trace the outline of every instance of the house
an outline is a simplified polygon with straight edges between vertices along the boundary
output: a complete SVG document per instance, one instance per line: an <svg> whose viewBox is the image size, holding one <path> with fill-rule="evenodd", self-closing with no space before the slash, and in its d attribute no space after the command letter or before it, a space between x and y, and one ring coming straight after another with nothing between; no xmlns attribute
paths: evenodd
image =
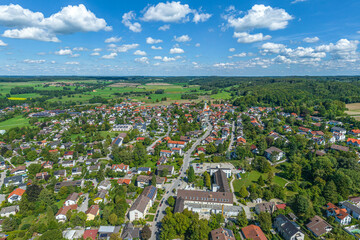
<svg viewBox="0 0 360 240"><path fill-rule="evenodd" d="M117 182L119 183L117 184L123 185L121 184L129 185L131 183L131 179L129 178L119 178Z"/></svg>
<svg viewBox="0 0 360 240"><path fill-rule="evenodd" d="M62 188L60 187L65 187L66 185L66 187L70 186L77 187L81 187L82 183L82 180L78 180L76 181L70 181L60 182L56 183L54 188L55 192L57 192Z"/></svg>
<svg viewBox="0 0 360 240"><path fill-rule="evenodd" d="M152 180L152 176L144 175L139 175L137 178L137 186L143 188L148 185L150 185ZM156 180L156 187L158 188L162 188L165 181L165 178L163 177L158 177L157 175Z"/></svg>
<svg viewBox="0 0 360 240"><path fill-rule="evenodd" d="M91 205L85 213L87 216L87 221L94 220L96 216L98 216L100 211L99 210L99 205Z"/></svg>
<svg viewBox="0 0 360 240"><path fill-rule="evenodd" d="M335 218L335 222L336 221L342 225L348 225L351 221L351 216L348 214L346 209L344 208L340 208L329 202L327 205L327 209L326 214L327 212L327 217L333 216Z"/></svg>
<svg viewBox="0 0 360 240"><path fill-rule="evenodd" d="M58 170L54 172L54 175L56 179L59 179L61 177L66 177L66 170Z"/></svg>
<svg viewBox="0 0 360 240"><path fill-rule="evenodd" d="M97 194L95 195L94 199L94 203L99 204L100 202L104 202L107 194L107 191L105 190L99 190Z"/></svg>
<svg viewBox="0 0 360 240"><path fill-rule="evenodd" d="M48 169L52 169L53 167L53 162L47 161L48 162L44 162L42 165L43 168Z"/></svg>
<svg viewBox="0 0 360 240"><path fill-rule="evenodd" d="M25 192L25 190L20 188L18 188L16 189L9 194L8 199L7 197L8 202L12 204L13 203L21 200L22 196Z"/></svg>
<svg viewBox="0 0 360 240"><path fill-rule="evenodd" d="M131 221L132 221L140 219L144 219L146 214L155 201L157 193L157 191L156 187L152 186L147 186L140 195L135 201L131 207L128 214L130 222Z"/></svg>
<svg viewBox="0 0 360 240"><path fill-rule="evenodd" d="M211 236L211 240L235 240L235 237L233 233L230 229L222 228L217 228L219 229L212 230L210 234Z"/></svg>
<svg viewBox="0 0 360 240"><path fill-rule="evenodd" d="M300 227L299 225L294 222L291 221L283 215L281 214L277 216L274 221L274 226L278 233L286 240L304 240L305 236L304 233L301 232Z"/></svg>
<svg viewBox="0 0 360 240"><path fill-rule="evenodd" d="M66 151L64 154L63 158L66 159L73 159L73 156L74 152L72 151Z"/></svg>
<svg viewBox="0 0 360 240"><path fill-rule="evenodd" d="M104 180L98 185L98 189L101 190L110 190L111 186L111 182L108 180Z"/></svg>
<svg viewBox="0 0 360 240"><path fill-rule="evenodd" d="M2 208L0 212L0 216L3 217L9 217L11 215L15 215L19 210L19 206L17 205L13 206L10 206Z"/></svg>
<svg viewBox="0 0 360 240"><path fill-rule="evenodd" d="M174 153L172 154L177 154L182 155L183 153L183 152L181 148L174 147L173 149L172 147L171 151Z"/></svg>
<svg viewBox="0 0 360 240"><path fill-rule="evenodd" d="M137 169L137 173L140 174L144 172L145 173L151 172L151 168L149 167L140 167Z"/></svg>
<svg viewBox="0 0 360 240"><path fill-rule="evenodd" d="M241 229L241 231L245 239L260 240L267 240L266 236L265 235L259 226L253 225L254 224L247 226Z"/></svg>
<svg viewBox="0 0 360 240"><path fill-rule="evenodd" d="M38 173L34 176L36 176L36 179L41 180L41 179L48 180L50 178L50 174L47 172L41 172L39 173Z"/></svg>
<svg viewBox="0 0 360 240"><path fill-rule="evenodd" d="M113 164L112 167L111 167L113 171L118 172L123 172L127 173L128 172L130 168L129 169L129 165L126 165L122 163L120 164Z"/></svg>
<svg viewBox="0 0 360 240"><path fill-rule="evenodd" d="M121 239L126 240L140 239L140 235L141 231L140 228L135 228L132 223L129 222L128 224L127 222L123 230L121 235Z"/></svg>
<svg viewBox="0 0 360 240"><path fill-rule="evenodd" d="M354 129L350 131L351 134L357 137L359 137L360 135L360 129Z"/></svg>
<svg viewBox="0 0 360 240"><path fill-rule="evenodd" d="M212 191L215 192L230 192L230 189L227 177L225 172L220 169L218 171L214 173L214 178L213 176L214 182L212 185Z"/></svg>
<svg viewBox="0 0 360 240"><path fill-rule="evenodd" d="M66 215L68 211L77 210L77 205L71 205L67 206L64 206L60 208L55 216L56 220L60 222L65 222L67 219Z"/></svg>
<svg viewBox="0 0 360 240"><path fill-rule="evenodd" d="M82 168L80 167L76 167L72 169L72 175L81 175L82 173Z"/></svg>
<svg viewBox="0 0 360 240"><path fill-rule="evenodd" d="M10 174L18 175L23 174L27 173L26 172L26 166L19 166L15 168L14 167L11 171L10 169Z"/></svg>
<svg viewBox="0 0 360 240"><path fill-rule="evenodd" d="M87 229L84 231L83 238L84 239L92 238L90 239L95 240L96 240L98 232L98 229Z"/></svg>
<svg viewBox="0 0 360 240"><path fill-rule="evenodd" d="M284 156L284 152L277 148L272 146L272 147L269 148L265 150L265 155L268 160L277 161L281 160Z"/></svg>
<svg viewBox="0 0 360 240"><path fill-rule="evenodd" d="M98 239L110 239L110 236L115 233L119 233L121 226L100 226L98 230Z"/></svg>
<svg viewBox="0 0 360 240"><path fill-rule="evenodd" d="M262 202L264 203L260 203L255 206L255 211L258 215L259 214L262 212L266 212L272 214L276 209L275 203L273 202Z"/></svg>
<svg viewBox="0 0 360 240"><path fill-rule="evenodd" d="M66 199L64 203L65 206L68 206L77 204L77 203L79 199L79 194L75 192L74 192L70 194Z"/></svg>
<svg viewBox="0 0 360 240"><path fill-rule="evenodd" d="M341 151L348 152L349 150L349 148L347 147L334 144L329 147L333 150Z"/></svg>
<svg viewBox="0 0 360 240"><path fill-rule="evenodd" d="M173 153L172 151L166 150L161 150L160 153L160 157L171 157Z"/></svg>
<svg viewBox="0 0 360 240"><path fill-rule="evenodd" d="M171 141L171 140L167 142L167 146L170 148L179 148L183 149L186 145L186 142L182 141Z"/></svg>
<svg viewBox="0 0 360 240"><path fill-rule="evenodd" d="M357 206L352 204L352 203L345 201L340 203L342 208L346 209L347 213L351 215L352 217L356 219L360 219L360 208Z"/></svg>
<svg viewBox="0 0 360 240"><path fill-rule="evenodd" d="M360 197L349 197L349 201L359 207L360 207Z"/></svg>
<svg viewBox="0 0 360 240"><path fill-rule="evenodd" d="M168 165L159 165L157 168L157 175L161 175L161 171L162 173L166 168L167 172L167 176L170 176L174 174L174 166Z"/></svg>
<svg viewBox="0 0 360 240"><path fill-rule="evenodd" d="M332 127L331 130L331 132L336 132L344 134L346 134L346 130L344 128L336 127Z"/></svg>
<svg viewBox="0 0 360 240"><path fill-rule="evenodd" d="M113 147L114 146L120 147L121 146L123 142L123 138L119 137L118 137L114 139L112 143Z"/></svg>
<svg viewBox="0 0 360 240"><path fill-rule="evenodd" d="M352 145L356 147L360 147L360 140L359 139L349 138L347 140L347 144L350 145Z"/></svg>
<svg viewBox="0 0 360 240"><path fill-rule="evenodd" d="M310 219L310 221L306 226L315 236L316 237L318 238L323 235L331 231L332 231L333 227L323 219L319 216L315 215L314 217Z"/></svg>
<svg viewBox="0 0 360 240"><path fill-rule="evenodd" d="M68 161L62 161L61 165L66 168L67 167L74 167L75 165L75 161L74 160L70 161L72 160Z"/></svg>
<svg viewBox="0 0 360 240"><path fill-rule="evenodd" d="M17 175L15 176L5 178L3 184L4 184L6 188L7 187L11 185L19 185L23 183L24 179L22 175Z"/></svg>

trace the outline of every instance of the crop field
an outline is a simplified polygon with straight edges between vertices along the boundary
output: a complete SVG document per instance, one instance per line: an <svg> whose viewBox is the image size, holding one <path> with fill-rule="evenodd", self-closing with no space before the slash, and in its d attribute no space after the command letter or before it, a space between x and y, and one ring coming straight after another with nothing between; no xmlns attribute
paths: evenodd
<svg viewBox="0 0 360 240"><path fill-rule="evenodd" d="M346 104L346 108L349 110L344 112L351 116L355 118L356 120L360 120L360 103L353 103L351 104Z"/></svg>

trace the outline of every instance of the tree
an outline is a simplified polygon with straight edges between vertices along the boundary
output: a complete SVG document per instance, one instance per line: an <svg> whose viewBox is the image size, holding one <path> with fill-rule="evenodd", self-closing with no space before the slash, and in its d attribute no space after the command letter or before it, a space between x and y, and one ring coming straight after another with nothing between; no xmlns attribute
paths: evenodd
<svg viewBox="0 0 360 240"><path fill-rule="evenodd" d="M46 206L52 205L53 204L55 200L54 197L54 193L46 188L45 188L43 189L42 189L39 196L39 200Z"/></svg>
<svg viewBox="0 0 360 240"><path fill-rule="evenodd" d="M156 181L157 183L156 179L156 175L154 173L152 176L151 184L152 186L156 186Z"/></svg>
<svg viewBox="0 0 360 240"><path fill-rule="evenodd" d="M193 182L194 182L196 177L195 176L195 172L193 167L191 165L188 171L188 182L192 183Z"/></svg>
<svg viewBox="0 0 360 240"><path fill-rule="evenodd" d="M259 215L258 219L261 227L265 232L269 232L271 228L272 224L271 215L269 213L265 212L261 212Z"/></svg>
<svg viewBox="0 0 360 240"><path fill-rule="evenodd" d="M302 219L307 219L311 217L313 213L313 210L312 205L309 199L305 196L301 194L297 194L291 202L291 207L294 211L297 216Z"/></svg>
<svg viewBox="0 0 360 240"><path fill-rule="evenodd" d="M112 225L116 225L116 224L118 220L118 218L116 214L114 213L112 213L109 217L109 223Z"/></svg>
<svg viewBox="0 0 360 240"><path fill-rule="evenodd" d="M257 182L260 186L264 186L265 184L264 180L261 174L260 177L259 177Z"/></svg>
<svg viewBox="0 0 360 240"><path fill-rule="evenodd" d="M152 233L148 225L145 225L142 230L141 233L141 239L146 240L147 240L151 238Z"/></svg>
<svg viewBox="0 0 360 240"><path fill-rule="evenodd" d="M212 143L208 145L207 145L206 149L206 153L211 154L215 153L217 150L214 144Z"/></svg>
<svg viewBox="0 0 360 240"><path fill-rule="evenodd" d="M223 218L222 214L213 214L210 216L209 225L209 226L211 229L212 230L219 228L220 228L221 225L220 224L224 222L224 216Z"/></svg>
<svg viewBox="0 0 360 240"><path fill-rule="evenodd" d="M238 224L240 228L244 227L248 225L248 222L244 209L237 215L237 224Z"/></svg>
<svg viewBox="0 0 360 240"><path fill-rule="evenodd" d="M41 164L30 164L27 169L30 176L31 175L35 175L35 174L40 172L41 168Z"/></svg>
<svg viewBox="0 0 360 240"><path fill-rule="evenodd" d="M173 207L175 204L175 200L173 196L170 196L167 201L170 206Z"/></svg>
<svg viewBox="0 0 360 240"><path fill-rule="evenodd" d="M32 150L33 151L29 151L26 155L27 160L29 161L33 161L37 158L37 154L36 151Z"/></svg>
<svg viewBox="0 0 360 240"><path fill-rule="evenodd" d="M169 170L166 168L165 168L160 172L160 176L162 177L166 177L169 173Z"/></svg>
<svg viewBox="0 0 360 240"><path fill-rule="evenodd" d="M208 172L206 170L203 175L204 177L204 184L209 190L211 187L211 178Z"/></svg>
<svg viewBox="0 0 360 240"><path fill-rule="evenodd" d="M248 192L246 187L244 185L240 188L239 193L240 197L245 198L249 195L249 192Z"/></svg>
<svg viewBox="0 0 360 240"><path fill-rule="evenodd" d="M11 217L9 218L5 218L3 221L2 226L2 230L5 232L9 232L15 230L17 227L17 223L15 219Z"/></svg>
<svg viewBox="0 0 360 240"><path fill-rule="evenodd" d="M323 191L323 195L327 202L337 203L338 199L337 196L337 189L335 184L331 179L325 186Z"/></svg>
<svg viewBox="0 0 360 240"><path fill-rule="evenodd" d="M42 187L36 184L31 184L33 185L28 186L26 190L26 193L28 197L28 199L30 202L34 202L38 199L40 194L43 189Z"/></svg>

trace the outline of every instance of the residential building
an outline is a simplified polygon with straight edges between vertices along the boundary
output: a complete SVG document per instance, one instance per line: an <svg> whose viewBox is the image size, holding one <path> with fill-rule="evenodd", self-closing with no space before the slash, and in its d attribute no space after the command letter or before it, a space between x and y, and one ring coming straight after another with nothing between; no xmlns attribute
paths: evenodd
<svg viewBox="0 0 360 240"><path fill-rule="evenodd" d="M77 203L79 199L79 194L75 192L74 192L70 194L66 199L64 203L65 206L68 206L77 204Z"/></svg>
<svg viewBox="0 0 360 240"><path fill-rule="evenodd" d="M214 168L210 168L210 176L213 176L214 174L215 173L219 171L219 170L223 171L226 175L227 178L230 178L232 176L232 172L230 168L221 168L218 166Z"/></svg>
<svg viewBox="0 0 360 240"><path fill-rule="evenodd" d="M121 235L121 239L126 240L140 239L141 228L135 228L132 223L129 222L128 224L127 222L123 230Z"/></svg>
<svg viewBox="0 0 360 240"><path fill-rule="evenodd" d="M259 226L253 225L254 224L247 226L241 229L241 231L245 239L258 240L267 240L267 239L265 235Z"/></svg>
<svg viewBox="0 0 360 240"><path fill-rule="evenodd" d="M60 222L65 222L67 219L66 215L68 211L75 210L77 210L77 205L70 205L68 206L64 206L60 208L55 216L56 220L58 220Z"/></svg>
<svg viewBox="0 0 360 240"><path fill-rule="evenodd" d="M230 192L230 189L227 177L225 172L220 169L216 172L215 172L213 176L214 182L212 185L212 191L215 192Z"/></svg>
<svg viewBox="0 0 360 240"><path fill-rule="evenodd" d="M17 205L13 206L3 207L0 212L0 216L3 217L9 217L10 215L14 215L19 211L19 207L20 206Z"/></svg>
<svg viewBox="0 0 360 240"><path fill-rule="evenodd" d="M282 159L285 155L283 151L273 146L265 150L265 154L266 158L272 161L278 161Z"/></svg>
<svg viewBox="0 0 360 240"><path fill-rule="evenodd" d="M349 202L345 201L343 202L340 203L340 204L342 208L346 209L347 213L351 215L352 217L356 219L360 219L360 208L357 206Z"/></svg>
<svg viewBox="0 0 360 240"><path fill-rule="evenodd" d="M146 214L155 201L157 193L157 191L156 187L152 186L147 186L140 195L135 201L131 207L128 214L129 220L132 221L139 219L144 219Z"/></svg>
<svg viewBox="0 0 360 240"><path fill-rule="evenodd" d="M99 215L99 205L91 205L85 213L87 216L87 221L90 221L95 219L95 217Z"/></svg>
<svg viewBox="0 0 360 240"><path fill-rule="evenodd" d="M305 236L303 232L301 232L300 227L299 225L294 222L291 221L283 215L281 214L276 217L274 222L274 226L278 233L286 240L304 240Z"/></svg>
<svg viewBox="0 0 360 240"><path fill-rule="evenodd" d="M16 189L9 194L8 199L7 197L8 202L12 204L13 203L21 200L22 196L25 192L25 190L20 188L18 188Z"/></svg>
<svg viewBox="0 0 360 240"><path fill-rule="evenodd" d="M212 230L210 234L212 240L235 240L235 237L233 233L230 229L222 228L217 228L219 229Z"/></svg>
<svg viewBox="0 0 360 240"><path fill-rule="evenodd" d="M100 226L98 230L98 239L110 239L111 235L115 233L119 233L121 226Z"/></svg>
<svg viewBox="0 0 360 240"><path fill-rule="evenodd" d="M310 221L306 226L314 235L314 236L319 238L320 237L325 234L331 231L333 228L332 226L319 216L318 217L317 215L310 219Z"/></svg>
<svg viewBox="0 0 360 240"><path fill-rule="evenodd" d="M17 176L7 177L5 178L3 184L4 184L6 188L7 187L11 185L15 185L19 186L18 185L22 184L24 179L22 175L15 175Z"/></svg>
<svg viewBox="0 0 360 240"><path fill-rule="evenodd" d="M262 212L266 212L272 214L276 209L275 203L273 202L264 202L257 204L255 207L255 211L258 215L259 214Z"/></svg>
<svg viewBox="0 0 360 240"><path fill-rule="evenodd" d="M335 218L335 222L336 221L342 225L348 225L351 221L351 216L348 214L346 209L344 208L340 208L331 203L328 203L327 206L327 217L333 216Z"/></svg>

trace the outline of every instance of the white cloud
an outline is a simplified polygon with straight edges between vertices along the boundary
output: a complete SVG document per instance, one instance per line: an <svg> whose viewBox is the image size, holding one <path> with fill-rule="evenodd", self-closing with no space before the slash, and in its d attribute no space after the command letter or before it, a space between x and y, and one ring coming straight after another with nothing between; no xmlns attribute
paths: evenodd
<svg viewBox="0 0 360 240"><path fill-rule="evenodd" d="M98 18L82 4L75 6L70 5L61 9L61 10L47 18L40 12L32 12L31 10L25 9L18 5L11 4L9 5L0 5L0 25L7 27L13 27L17 29L6 30L2 36L12 38L31 39L35 40L46 41L59 42L55 34L71 34L77 32L87 32L105 30L109 30L112 28L109 27L104 19Z"/></svg>
<svg viewBox="0 0 360 240"><path fill-rule="evenodd" d="M304 2L308 0L294 0L290 3L293 4L300 2Z"/></svg>
<svg viewBox="0 0 360 240"><path fill-rule="evenodd" d="M246 32L234 32L234 33L233 37L236 38L238 43L250 43L262 41L271 39L271 36L269 35L263 35L262 33L254 34L252 35Z"/></svg>
<svg viewBox="0 0 360 240"><path fill-rule="evenodd" d="M79 65L79 62L74 61L72 62L67 62L64 64L69 65Z"/></svg>
<svg viewBox="0 0 360 240"><path fill-rule="evenodd" d="M229 48L229 52L233 52L237 49L234 48Z"/></svg>
<svg viewBox="0 0 360 240"><path fill-rule="evenodd" d="M162 57L160 56L155 56L154 59L157 60L162 60Z"/></svg>
<svg viewBox="0 0 360 240"><path fill-rule="evenodd" d="M318 37L314 37L310 38L311 37L307 37L302 40L305 42L310 43L314 43L320 40Z"/></svg>
<svg viewBox="0 0 360 240"><path fill-rule="evenodd" d="M113 53L115 52L111 53L107 55L103 55L102 58L105 59L114 59L117 55L117 53Z"/></svg>
<svg viewBox="0 0 360 240"><path fill-rule="evenodd" d="M70 57L74 57L75 58L80 56L80 54L76 53L78 54L74 54Z"/></svg>
<svg viewBox="0 0 360 240"><path fill-rule="evenodd" d="M46 60L38 60L26 59L22 62L26 63L30 63L31 64L35 63L38 64L46 62Z"/></svg>
<svg viewBox="0 0 360 240"><path fill-rule="evenodd" d="M357 59L358 59L358 55L356 51L359 43L359 41L357 40L340 39L339 41L335 43L336 44L331 43L327 45L321 45L317 47L316 48L317 51L329 52L332 56L332 57L336 59L340 59L349 61L353 61Z"/></svg>
<svg viewBox="0 0 360 240"><path fill-rule="evenodd" d="M177 59L170 57L165 57L167 56L163 57L162 61L165 62L169 62L174 61Z"/></svg>
<svg viewBox="0 0 360 240"><path fill-rule="evenodd" d="M178 42L186 42L191 41L191 38L187 35L183 35L179 37L174 36L174 40Z"/></svg>
<svg viewBox="0 0 360 240"><path fill-rule="evenodd" d="M146 52L145 51L137 50L134 52L134 55L143 56L147 55L146 54Z"/></svg>
<svg viewBox="0 0 360 240"><path fill-rule="evenodd" d="M170 25L166 24L164 25L159 27L158 30L161 31L166 31L170 29Z"/></svg>
<svg viewBox="0 0 360 240"><path fill-rule="evenodd" d="M242 31L254 29L259 28L265 28L271 30L275 30L284 29L288 25L288 21L292 20L294 18L283 9L273 8L271 6L267 6L260 4L255 4L246 14L245 16L241 17L236 17L233 15L226 15L225 17L230 27L234 27L236 31Z"/></svg>
<svg viewBox="0 0 360 240"><path fill-rule="evenodd" d="M93 56L99 56L101 54L98 52L94 52L89 55Z"/></svg>
<svg viewBox="0 0 360 240"><path fill-rule="evenodd" d="M180 48L174 47L176 48L171 48L170 50L170 54L179 54L184 53L184 50Z"/></svg>
<svg viewBox="0 0 360 240"><path fill-rule="evenodd" d="M162 47L161 46L155 47L157 46L151 46L151 49L156 50L162 50Z"/></svg>
<svg viewBox="0 0 360 240"><path fill-rule="evenodd" d="M131 12L125 13L122 17L122 23L132 31L135 32L141 32L142 30L141 24L137 22L132 22L132 20L135 20L136 16L134 12L133 11L129 11Z"/></svg>
<svg viewBox="0 0 360 240"><path fill-rule="evenodd" d="M135 58L135 61L138 62L148 64L149 62L147 57L142 57L140 58Z"/></svg>
<svg viewBox="0 0 360 240"><path fill-rule="evenodd" d="M4 43L1 39L0 41L0 46L7 46L9 44Z"/></svg>
<svg viewBox="0 0 360 240"><path fill-rule="evenodd" d="M113 43L121 41L123 39L120 37L111 37L109 38L108 38L103 42L108 43Z"/></svg>
<svg viewBox="0 0 360 240"><path fill-rule="evenodd" d="M161 43L164 41L160 39L155 39L151 37L147 37L146 39L146 43L149 44L154 44Z"/></svg>
<svg viewBox="0 0 360 240"><path fill-rule="evenodd" d="M261 47L263 53L278 53L276 54L280 53L280 51L284 49L286 46L282 44L278 44L269 42L264 44Z"/></svg>
<svg viewBox="0 0 360 240"><path fill-rule="evenodd" d="M200 43L196 43L195 46L196 47L200 47Z"/></svg>
<svg viewBox="0 0 360 240"><path fill-rule="evenodd" d="M196 12L194 13L193 22L197 23L196 24L200 22L204 22L208 20L212 15L213 14L202 13L198 13Z"/></svg>
<svg viewBox="0 0 360 240"><path fill-rule="evenodd" d="M88 51L88 49L83 47L77 47L73 48L73 51Z"/></svg>
<svg viewBox="0 0 360 240"><path fill-rule="evenodd" d="M56 55L72 55L72 50L70 49L60 49L60 50L55 52Z"/></svg>
<svg viewBox="0 0 360 240"><path fill-rule="evenodd" d="M53 34L43 29L38 28L34 27L26 27L28 28L18 29L7 30L1 35L4 37L20 39L26 39L42 41L51 42L60 42L60 40Z"/></svg>
<svg viewBox="0 0 360 240"><path fill-rule="evenodd" d="M95 52L99 52L103 50L100 48L96 48L92 50Z"/></svg>
<svg viewBox="0 0 360 240"><path fill-rule="evenodd" d="M247 53L243 52L241 53L232 55L232 57L246 57L247 55Z"/></svg>
<svg viewBox="0 0 360 240"><path fill-rule="evenodd" d="M115 50L118 52L127 52L129 50L137 48L140 45L138 44L126 44L122 45L116 48Z"/></svg>
<svg viewBox="0 0 360 240"><path fill-rule="evenodd" d="M165 3L161 2L154 6L154 5L151 6L147 8L142 19L145 21L152 21L173 22L186 21L187 19L186 18L188 14L192 12L188 4L181 4L179 0L179 2L171 1L173 2L167 2Z"/></svg>

